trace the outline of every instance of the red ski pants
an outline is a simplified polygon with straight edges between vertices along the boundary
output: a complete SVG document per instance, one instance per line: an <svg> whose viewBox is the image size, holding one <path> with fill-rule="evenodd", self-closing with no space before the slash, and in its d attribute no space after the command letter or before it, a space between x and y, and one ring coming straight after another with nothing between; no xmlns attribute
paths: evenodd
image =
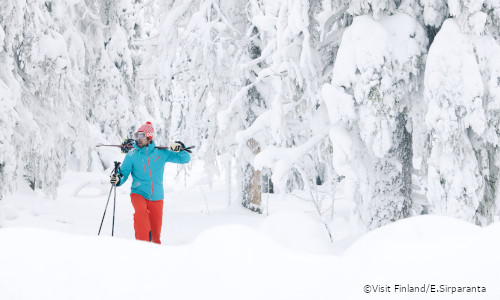
<svg viewBox="0 0 500 300"><path fill-rule="evenodd" d="M131 196L131 201L135 211L134 216L134 220L135 238L138 240L147 241L151 241L158 244L161 244L160 237L161 233L163 209L163 200L153 201L146 200L144 197L138 194L132 193ZM151 239L149 238L151 233Z"/></svg>

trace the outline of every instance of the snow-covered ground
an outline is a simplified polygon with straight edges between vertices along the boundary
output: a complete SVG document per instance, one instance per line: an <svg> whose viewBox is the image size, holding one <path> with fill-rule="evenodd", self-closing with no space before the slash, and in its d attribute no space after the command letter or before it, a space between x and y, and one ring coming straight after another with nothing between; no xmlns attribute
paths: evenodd
<svg viewBox="0 0 500 300"><path fill-rule="evenodd" d="M61 182L57 199L49 199L22 183L18 184L19 190L0 203L2 226L0 233L0 299L254 299L500 299L500 222L484 228L447 217L427 216L406 219L373 231L360 237L349 230L348 217L350 206L338 193L335 218L332 227L332 244L324 226L314 212L312 204L293 196L263 195L265 213L260 215L242 208L236 202L229 206L224 190L224 176L216 177L211 188L206 184L201 163L196 161L188 176L176 176L176 165L167 165L165 180L165 210L161 246L134 240L132 209L129 197L129 182L123 187L118 188L114 237L110 237L113 200L112 195L101 235L97 235L110 187L107 173L67 173ZM473 291L464 292L462 287L474 287ZM400 292L403 287L415 292Z"/></svg>
<svg viewBox="0 0 500 300"><path fill-rule="evenodd" d="M332 245L329 239L327 230L319 220L314 205L299 194L283 196L272 194L263 194L264 214L257 214L242 207L237 200L236 183L233 179L232 196L232 205L229 204L224 184L226 175L214 176L211 188L202 162L194 161L185 174L184 170L178 172L176 164L167 164L164 183L165 193L163 227L161 240L164 245L175 246L191 243L200 233L212 227L237 224L246 226L262 232L288 247L301 251L319 253L342 253L351 241L347 221L351 205L340 196L335 204L336 214L332 227L332 235L336 243ZM32 191L24 180L18 181L18 191L0 203L5 227L33 227L86 235L97 235L111 187L109 183L110 170L106 172L81 173L67 172L61 182L56 199L50 199L44 196L42 191ZM114 237L134 240L133 217L133 208L129 198L131 179L117 189ZM101 234L111 236L111 227L114 196L112 192ZM123 157L112 157L117 160Z"/></svg>

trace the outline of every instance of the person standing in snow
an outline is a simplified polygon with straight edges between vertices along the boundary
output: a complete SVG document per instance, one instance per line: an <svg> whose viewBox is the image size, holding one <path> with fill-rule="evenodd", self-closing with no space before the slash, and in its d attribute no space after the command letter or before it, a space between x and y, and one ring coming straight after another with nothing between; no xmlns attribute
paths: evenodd
<svg viewBox="0 0 500 300"><path fill-rule="evenodd" d="M153 141L154 129L150 122L147 122L140 127L134 135L135 140L132 150L128 152L125 158L118 174L113 174L110 180L111 184L118 186L123 185L131 173L133 180L131 190L131 201L135 211L134 216L134 221L135 239L145 241L151 241L161 245L160 237L162 224L164 191L163 186L164 165L168 162L183 164L190 162L190 154L186 151L180 151L184 146L180 141L173 144L167 149L157 149Z"/></svg>

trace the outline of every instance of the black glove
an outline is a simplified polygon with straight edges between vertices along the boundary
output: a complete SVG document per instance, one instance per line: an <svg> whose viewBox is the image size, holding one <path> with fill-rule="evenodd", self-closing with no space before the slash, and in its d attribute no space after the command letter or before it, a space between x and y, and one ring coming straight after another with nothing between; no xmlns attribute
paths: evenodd
<svg viewBox="0 0 500 300"><path fill-rule="evenodd" d="M134 140L132 139L125 139L123 143L122 143L120 148L122 153L128 153L133 147Z"/></svg>
<svg viewBox="0 0 500 300"><path fill-rule="evenodd" d="M175 141L175 143L177 143L181 145L181 150L185 149L186 148L184 144L183 143L179 141Z"/></svg>
<svg viewBox="0 0 500 300"><path fill-rule="evenodd" d="M184 151L185 151L189 153L191 153L191 149L190 151L189 149L194 147L190 147L186 148L186 147L183 143L179 141L176 141L174 142L181 145L181 149L179 150Z"/></svg>
<svg viewBox="0 0 500 300"><path fill-rule="evenodd" d="M115 173L110 176L110 183L114 186L115 186L119 185L121 180L119 175Z"/></svg>

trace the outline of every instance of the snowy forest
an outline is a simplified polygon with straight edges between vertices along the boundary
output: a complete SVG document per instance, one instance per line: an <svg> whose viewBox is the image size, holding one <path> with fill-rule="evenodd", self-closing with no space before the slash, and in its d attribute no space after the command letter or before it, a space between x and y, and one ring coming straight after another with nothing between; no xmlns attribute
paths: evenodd
<svg viewBox="0 0 500 300"><path fill-rule="evenodd" d="M95 147L98 143L119 144L147 120L155 125L157 145L167 145L176 139L196 147L192 159L204 161L204 169L209 179L225 170L234 170L236 175L226 172L226 183L238 185L237 203L257 213L265 211L261 199L265 193L284 195L295 191L315 204L325 220L334 215L337 184L344 185L344 194L353 204L352 217L369 230L412 216L428 214L449 216L482 226L492 223L498 212L500 155L500 0L231 0L0 0L0 201L17 189L16 182L21 178L50 197L56 197L61 178L68 171L105 171L113 165L105 149ZM189 176L190 168L189 164L179 170L180 176ZM231 202L231 192L228 188L226 198Z"/></svg>

